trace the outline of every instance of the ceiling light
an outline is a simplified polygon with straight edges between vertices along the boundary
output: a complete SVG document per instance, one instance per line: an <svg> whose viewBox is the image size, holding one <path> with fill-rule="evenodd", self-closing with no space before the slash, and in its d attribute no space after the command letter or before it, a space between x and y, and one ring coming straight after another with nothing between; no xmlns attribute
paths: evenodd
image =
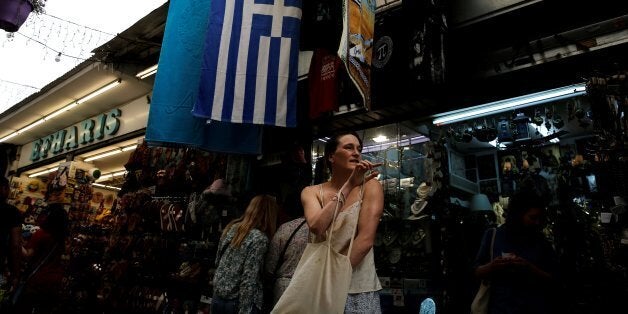
<svg viewBox="0 0 628 314"><path fill-rule="evenodd" d="M143 79L147 77L156 73L157 72L158 64L156 64L136 74L136 77L140 79Z"/></svg>
<svg viewBox="0 0 628 314"><path fill-rule="evenodd" d="M373 138L373 142L374 141L377 143L381 143L389 140L388 139L387 137L383 135L379 135L379 136Z"/></svg>
<svg viewBox="0 0 628 314"><path fill-rule="evenodd" d="M55 167L53 168L47 169L39 172L28 175L29 178L31 178L39 176L53 172L57 170L58 168L59 167Z"/></svg>
<svg viewBox="0 0 628 314"><path fill-rule="evenodd" d="M0 139L0 143L10 138L20 134L42 123L60 115L61 114L73 108L82 103L99 95L117 86L121 83L121 79L118 79L110 83L75 101L52 113L47 115L43 118L36 121L20 129L15 132Z"/></svg>
<svg viewBox="0 0 628 314"><path fill-rule="evenodd" d="M433 124L438 125L443 125L480 117L491 114L496 114L510 110L532 106L552 101L556 101L562 99L582 95L586 93L586 83L581 83L536 93L498 101L472 107L435 115L434 116Z"/></svg>
<svg viewBox="0 0 628 314"><path fill-rule="evenodd" d="M40 119L33 123L17 131L18 134L20 134L31 129L32 128L46 121L45 119Z"/></svg>
<svg viewBox="0 0 628 314"><path fill-rule="evenodd" d="M85 158L84 161L87 162L99 159L117 154L122 152L122 149L118 148L118 149L113 150L98 154Z"/></svg>
<svg viewBox="0 0 628 314"><path fill-rule="evenodd" d="M43 119L47 121L65 112L70 110L78 105L78 103L74 102L70 104L65 106L62 108L48 115Z"/></svg>
<svg viewBox="0 0 628 314"><path fill-rule="evenodd" d="M121 79L118 79L108 84L89 94L77 100L76 103L77 105L87 101L121 84Z"/></svg>
<svg viewBox="0 0 628 314"><path fill-rule="evenodd" d="M130 146L129 146L121 148L122 152L124 152L136 149L138 145L132 145Z"/></svg>
<svg viewBox="0 0 628 314"><path fill-rule="evenodd" d="M114 177L118 176L122 176L126 174L128 172L125 170L118 170L120 171L111 172L104 174L103 174L95 181L97 182L110 181L114 179Z"/></svg>
<svg viewBox="0 0 628 314"><path fill-rule="evenodd" d="M396 145L399 147L403 147L407 146L426 142L430 140L428 137L422 135L417 137L402 139L404 140L395 141L373 145L363 147L362 153L365 153L385 150L391 146Z"/></svg>
<svg viewBox="0 0 628 314"><path fill-rule="evenodd" d="M12 133L0 139L0 142L3 142L19 134L17 132L13 132L15 133Z"/></svg>
<svg viewBox="0 0 628 314"><path fill-rule="evenodd" d="M96 183L92 183L93 186L95 186L107 189L118 190L118 191L122 189L117 187Z"/></svg>

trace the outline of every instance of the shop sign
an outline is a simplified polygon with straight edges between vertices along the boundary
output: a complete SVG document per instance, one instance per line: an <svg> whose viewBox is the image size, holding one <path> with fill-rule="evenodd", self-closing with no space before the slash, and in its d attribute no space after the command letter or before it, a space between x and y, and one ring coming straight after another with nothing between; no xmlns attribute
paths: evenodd
<svg viewBox="0 0 628 314"><path fill-rule="evenodd" d="M77 124L56 132L33 142L30 156L30 160L34 162L74 150L82 146L88 145L101 140L108 136L115 135L118 131L120 127L120 118L122 114L121 110L116 108L107 113L98 116L94 118L85 120Z"/></svg>

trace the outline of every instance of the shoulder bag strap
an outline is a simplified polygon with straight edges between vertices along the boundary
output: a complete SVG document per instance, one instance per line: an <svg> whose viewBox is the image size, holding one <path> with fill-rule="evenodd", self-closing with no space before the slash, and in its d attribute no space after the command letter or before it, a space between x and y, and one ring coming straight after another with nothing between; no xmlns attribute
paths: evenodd
<svg viewBox="0 0 628 314"><path fill-rule="evenodd" d="M493 258L494 244L496 232L496 228L492 228L493 230L491 242L490 249L490 259L492 262Z"/></svg>
<svg viewBox="0 0 628 314"><path fill-rule="evenodd" d="M278 261L272 274L274 276L276 275L281 265L286 251L291 241L295 235L301 228L306 222L305 218L291 234L283 248L280 254Z"/></svg>
<svg viewBox="0 0 628 314"><path fill-rule="evenodd" d="M42 259L39 263L31 272L25 279L25 281L27 281L35 275L36 273L50 258L59 245L59 243L55 243L55 244L48 254Z"/></svg>
<svg viewBox="0 0 628 314"><path fill-rule="evenodd" d="M323 186L322 182L319 186L319 202L322 209L324 206L323 190Z"/></svg>

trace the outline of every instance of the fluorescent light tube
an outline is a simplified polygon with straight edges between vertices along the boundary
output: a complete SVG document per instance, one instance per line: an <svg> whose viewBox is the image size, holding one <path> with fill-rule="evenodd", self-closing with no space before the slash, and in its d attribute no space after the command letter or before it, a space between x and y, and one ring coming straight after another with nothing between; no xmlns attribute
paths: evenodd
<svg viewBox="0 0 628 314"><path fill-rule="evenodd" d="M76 103L77 105L87 101L121 84L121 79L118 79L106 85L87 95L77 100Z"/></svg>
<svg viewBox="0 0 628 314"><path fill-rule="evenodd" d="M136 149L136 147L139 145L132 145L130 146L124 147L120 150L122 150L122 152L124 152Z"/></svg>
<svg viewBox="0 0 628 314"><path fill-rule="evenodd" d="M48 169L35 173L28 175L29 178L31 178L46 174L57 170L59 168L57 167Z"/></svg>
<svg viewBox="0 0 628 314"><path fill-rule="evenodd" d="M18 130L17 133L20 134L31 129L32 128L46 121L46 120L42 118L42 119L36 121L27 126L22 128L23 129Z"/></svg>
<svg viewBox="0 0 628 314"><path fill-rule="evenodd" d="M117 154L122 152L122 150L120 149L117 149L110 151L99 154L98 154L85 158L84 161L87 162L106 157Z"/></svg>
<svg viewBox="0 0 628 314"><path fill-rule="evenodd" d="M78 105L76 102L74 102L70 104L65 106L62 108L48 115L43 119L47 121L53 118L70 110Z"/></svg>
<svg viewBox="0 0 628 314"><path fill-rule="evenodd" d="M147 77L156 73L157 72L158 64L156 64L136 74L136 77L140 79L143 79Z"/></svg>
<svg viewBox="0 0 628 314"><path fill-rule="evenodd" d="M443 125L458 122L464 120L477 118L491 114L495 114L519 108L523 108L561 99L582 95L586 93L586 83L581 83L536 93L498 101L472 107L435 115L434 116L433 124L438 125Z"/></svg>
<svg viewBox="0 0 628 314"><path fill-rule="evenodd" d="M18 135L18 132L14 132L0 139L0 142L3 142L13 137Z"/></svg>
<svg viewBox="0 0 628 314"><path fill-rule="evenodd" d="M365 153L377 151L381 151L388 148L393 145L397 145L398 147L402 147L425 142L429 141L429 138L422 136L417 136L417 137L402 139L402 140L385 143L382 143L363 147L362 153Z"/></svg>
<svg viewBox="0 0 628 314"><path fill-rule="evenodd" d="M12 137L22 133L36 126L65 112L77 106L77 105L97 96L117 86L121 83L121 78L114 81L85 96L76 101L71 103L60 109L32 123L10 135L6 136L0 140L2 142Z"/></svg>
<svg viewBox="0 0 628 314"><path fill-rule="evenodd" d="M380 135L371 139L377 143L381 143L389 140L388 139L387 137L383 135Z"/></svg>

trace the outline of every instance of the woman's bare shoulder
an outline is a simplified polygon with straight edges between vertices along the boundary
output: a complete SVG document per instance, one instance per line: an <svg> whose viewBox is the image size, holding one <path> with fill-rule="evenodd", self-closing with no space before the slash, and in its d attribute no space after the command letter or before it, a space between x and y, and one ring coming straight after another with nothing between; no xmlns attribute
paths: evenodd
<svg viewBox="0 0 628 314"><path fill-rule="evenodd" d="M364 187L366 191L371 191L375 192L379 191L383 193L383 187L381 183L377 180L376 179L372 179L364 183L366 184L364 186Z"/></svg>
<svg viewBox="0 0 628 314"><path fill-rule="evenodd" d="M301 193L302 196L317 195L315 194L319 193L320 185L312 185L304 187Z"/></svg>

